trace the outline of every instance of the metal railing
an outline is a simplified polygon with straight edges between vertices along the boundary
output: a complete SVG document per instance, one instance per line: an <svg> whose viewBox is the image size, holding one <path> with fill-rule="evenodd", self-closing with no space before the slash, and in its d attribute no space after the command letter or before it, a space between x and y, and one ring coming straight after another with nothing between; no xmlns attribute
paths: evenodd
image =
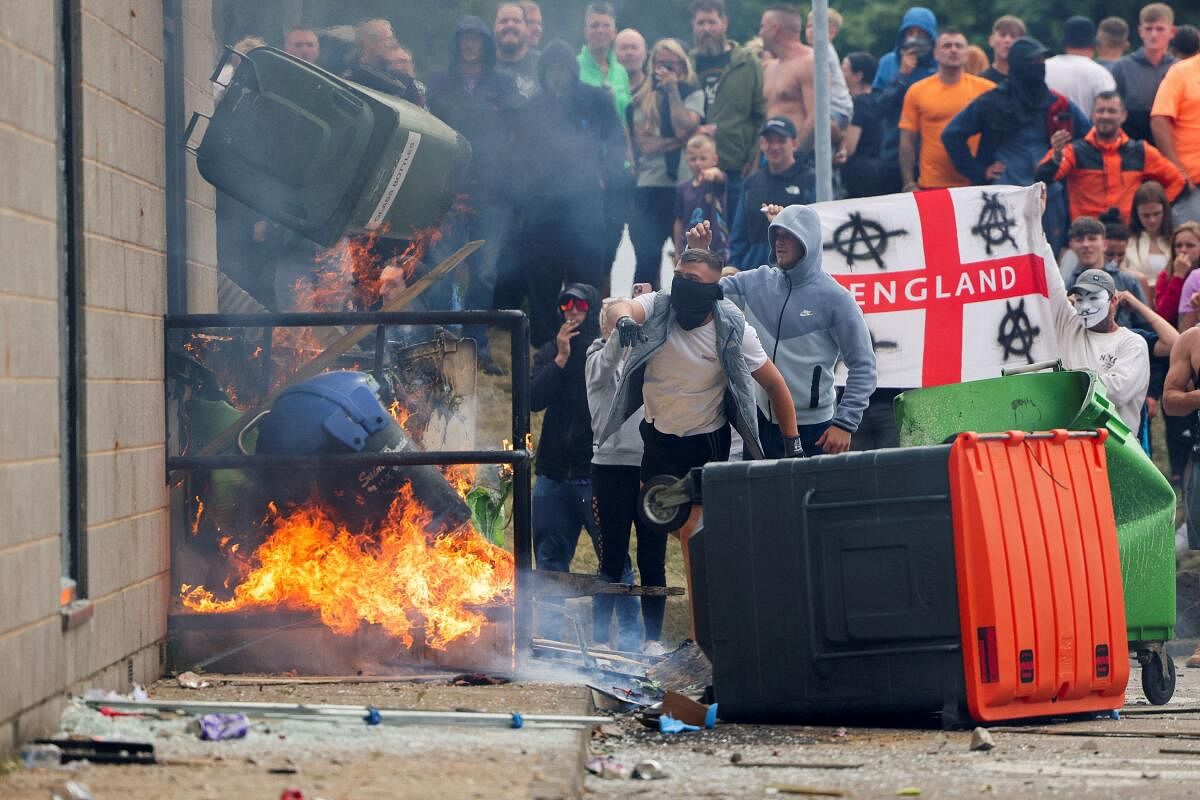
<svg viewBox="0 0 1200 800"><path fill-rule="evenodd" d="M386 346L386 326L423 325L494 325L510 331L512 378L512 450L490 450L364 453L292 456L282 455L184 455L166 457L167 473L178 471L228 469L310 468L315 467L358 469L370 466L395 466L477 464L511 465L513 470L512 515L514 534L515 585L514 590L514 636L519 657L526 651L522 644L532 642L531 566L532 562L531 499L533 454L529 451L530 407L529 321L522 311L501 310L497 311L470 311L218 314L171 314L165 317L165 330L188 331L225 328L264 329L264 341L269 342L276 327L378 326L374 342L374 372L381 385Z"/></svg>

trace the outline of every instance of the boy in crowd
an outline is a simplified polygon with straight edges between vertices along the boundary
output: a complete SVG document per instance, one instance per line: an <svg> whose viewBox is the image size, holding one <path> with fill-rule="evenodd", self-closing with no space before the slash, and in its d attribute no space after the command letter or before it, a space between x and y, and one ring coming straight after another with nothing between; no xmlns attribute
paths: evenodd
<svg viewBox="0 0 1200 800"><path fill-rule="evenodd" d="M692 177L679 183L676 192L673 232L673 240L680 253L686 248L685 230L705 220L712 220L713 241L710 249L725 261L729 258L729 232L726 209L725 173L719 168L715 141L708 134L695 134L688 142L685 153L688 166L692 173Z"/></svg>

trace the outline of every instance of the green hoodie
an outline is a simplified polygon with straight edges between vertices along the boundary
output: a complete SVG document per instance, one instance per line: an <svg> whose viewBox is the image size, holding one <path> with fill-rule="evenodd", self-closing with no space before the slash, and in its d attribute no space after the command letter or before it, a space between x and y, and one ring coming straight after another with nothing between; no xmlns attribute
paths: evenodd
<svg viewBox="0 0 1200 800"><path fill-rule="evenodd" d="M587 85L607 89L613 94L619 118L624 122L627 107L631 101L632 96L627 72L616 59L614 49L610 47L608 55L608 74L606 80L602 74L599 65L585 45L577 57L580 68L580 81Z"/></svg>
<svg viewBox="0 0 1200 800"><path fill-rule="evenodd" d="M716 90L716 95L707 108L705 123L716 125L716 142L720 167L727 171L738 171L758 157L758 136L765 119L765 105L761 67L757 59L743 48L733 43L729 63L721 74Z"/></svg>

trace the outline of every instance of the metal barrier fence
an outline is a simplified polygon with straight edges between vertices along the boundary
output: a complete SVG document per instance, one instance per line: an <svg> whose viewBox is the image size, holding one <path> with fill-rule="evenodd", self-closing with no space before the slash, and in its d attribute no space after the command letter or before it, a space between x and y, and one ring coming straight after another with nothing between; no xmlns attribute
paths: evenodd
<svg viewBox="0 0 1200 800"><path fill-rule="evenodd" d="M270 342L273 328L289 327L376 326L373 370L381 384L386 345L385 328L389 326L422 325L494 325L510 331L513 396L512 401L512 450L491 450L363 453L309 456L259 455L189 455L167 456L166 472L224 469L310 468L314 467L358 469L370 466L395 466L475 464L504 464L513 466L513 508L515 577L514 598L514 636L518 658L523 658L532 639L532 543L531 520L532 455L528 448L530 428L529 320L522 311L496 311L470 311L225 314L190 314L168 315L165 319L165 330L199 330L224 328L265 329L264 340Z"/></svg>

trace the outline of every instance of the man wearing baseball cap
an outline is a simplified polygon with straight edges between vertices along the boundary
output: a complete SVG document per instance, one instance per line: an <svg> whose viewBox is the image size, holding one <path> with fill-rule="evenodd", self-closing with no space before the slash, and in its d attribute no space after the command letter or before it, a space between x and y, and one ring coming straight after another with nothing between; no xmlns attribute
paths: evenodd
<svg viewBox="0 0 1200 800"><path fill-rule="evenodd" d="M1118 291L1111 275L1101 269L1087 269L1077 276L1070 287L1064 290L1058 270L1048 263L1046 270L1050 300L1063 365L1069 369L1088 369L1097 374L1120 417L1135 435L1138 431L1149 382L1149 359L1146 339L1114 322L1121 302L1129 302L1130 294ZM1139 303L1138 312L1158 316Z"/></svg>
<svg viewBox="0 0 1200 800"><path fill-rule="evenodd" d="M810 164L797 160L794 155L798 145L796 128L790 117L774 116L767 119L760 130L759 147L766 164L766 169L759 169L745 180L741 201L733 212L733 224L730 230L730 264L742 269L751 269L769 261L771 254L767 234L769 221L764 211L768 206L784 207L795 204L806 204L815 201L815 178Z"/></svg>

